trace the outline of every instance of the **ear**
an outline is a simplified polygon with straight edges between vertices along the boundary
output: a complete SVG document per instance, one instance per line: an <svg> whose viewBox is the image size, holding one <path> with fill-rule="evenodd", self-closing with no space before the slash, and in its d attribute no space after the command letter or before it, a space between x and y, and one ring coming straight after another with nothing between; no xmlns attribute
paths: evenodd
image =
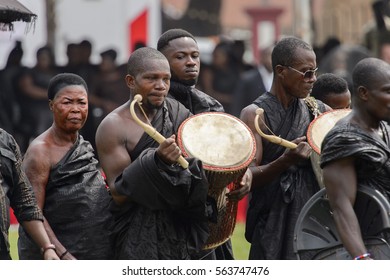
<svg viewBox="0 0 390 280"><path fill-rule="evenodd" d="M52 112L53 110L53 105L54 107L53 102L50 98L49 103L49 108Z"/></svg>
<svg viewBox="0 0 390 280"><path fill-rule="evenodd" d="M127 74L125 78L126 84L130 89L134 89L135 85L134 86L135 78L131 75Z"/></svg>
<svg viewBox="0 0 390 280"><path fill-rule="evenodd" d="M366 87L362 86L359 86L358 89L358 96L361 100L366 101L367 101L369 96L369 92Z"/></svg>
<svg viewBox="0 0 390 280"><path fill-rule="evenodd" d="M275 70L276 75L281 76L279 77L284 78L285 72L286 71L284 71L286 67L280 66L282 65L276 65Z"/></svg>

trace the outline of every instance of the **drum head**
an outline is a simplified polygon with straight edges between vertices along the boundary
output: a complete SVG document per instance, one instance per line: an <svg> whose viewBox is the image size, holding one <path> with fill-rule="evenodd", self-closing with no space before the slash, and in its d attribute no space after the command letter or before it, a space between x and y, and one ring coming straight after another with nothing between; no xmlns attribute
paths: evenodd
<svg viewBox="0 0 390 280"><path fill-rule="evenodd" d="M333 128L337 121L349 114L351 111L351 109L340 109L326 112L322 114L313 120L310 124L308 128L307 134L307 138L308 142L314 151L319 155L321 151L321 145L323 140L328 132Z"/></svg>
<svg viewBox="0 0 390 280"><path fill-rule="evenodd" d="M255 153L255 142L253 134L247 126L239 119L226 113L214 112L196 114L189 118L182 123L179 129L179 135L178 140L180 148L185 156L199 158L203 163L205 168L209 168L217 170L222 169L237 168L242 166L243 164L248 165L248 161L251 161Z"/></svg>

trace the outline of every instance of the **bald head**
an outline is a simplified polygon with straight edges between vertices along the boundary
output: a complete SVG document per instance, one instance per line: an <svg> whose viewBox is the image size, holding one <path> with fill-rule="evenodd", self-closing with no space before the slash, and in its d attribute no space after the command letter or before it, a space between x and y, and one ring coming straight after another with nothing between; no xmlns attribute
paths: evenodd
<svg viewBox="0 0 390 280"><path fill-rule="evenodd" d="M138 74L145 71L147 65L147 61L152 60L162 60L167 61L166 57L159 51L153 48L149 47L143 47L134 51L129 58L127 66L128 74L135 77Z"/></svg>
<svg viewBox="0 0 390 280"><path fill-rule="evenodd" d="M363 86L364 87L369 90L374 89L378 84L378 82L385 80L389 77L390 73L390 65L386 62L380 59L374 58L367 58L360 61L355 67L352 74L353 84L353 91L355 96L358 91L359 87Z"/></svg>

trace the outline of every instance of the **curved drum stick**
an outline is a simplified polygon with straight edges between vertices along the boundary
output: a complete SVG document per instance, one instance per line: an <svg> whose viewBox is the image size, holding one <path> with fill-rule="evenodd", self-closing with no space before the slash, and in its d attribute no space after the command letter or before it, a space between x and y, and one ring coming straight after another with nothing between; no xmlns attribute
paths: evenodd
<svg viewBox="0 0 390 280"><path fill-rule="evenodd" d="M271 142L285 147L291 149L295 149L297 146L298 145L294 143L286 140L280 137L272 135L268 135L263 132L260 128L258 123L260 114L263 114L264 110L262 108L258 108L256 111L256 114L254 122L255 128L259 135Z"/></svg>
<svg viewBox="0 0 390 280"><path fill-rule="evenodd" d="M139 106L141 106L142 96L138 94L136 95L135 95L133 100L130 105L130 112L134 120L143 128L145 132L157 142L160 144L161 143L167 139L159 133L155 128L141 121L136 114L134 110L135 103L138 103ZM183 156L180 156L177 161L184 169L187 169L189 164L188 163Z"/></svg>

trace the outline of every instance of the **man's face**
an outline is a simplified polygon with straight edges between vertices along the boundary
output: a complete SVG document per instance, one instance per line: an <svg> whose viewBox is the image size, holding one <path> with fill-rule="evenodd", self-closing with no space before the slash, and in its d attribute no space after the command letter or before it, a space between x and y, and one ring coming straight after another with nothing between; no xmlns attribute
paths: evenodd
<svg viewBox="0 0 390 280"><path fill-rule="evenodd" d="M74 132L80 130L83 126L87 118L88 114L88 98L87 93L84 87L80 85L71 85L63 88L56 94L54 98L50 103L50 108L53 112L53 116L55 125L65 131Z"/></svg>
<svg viewBox="0 0 390 280"><path fill-rule="evenodd" d="M131 90L134 95L139 94L142 96L142 102L145 107L152 109L161 107L168 93L170 85L170 81L171 77L170 68L167 60L163 59L149 59L144 62L145 66L144 71L137 74L136 77L129 75L126 76L126 80L127 84Z"/></svg>
<svg viewBox="0 0 390 280"><path fill-rule="evenodd" d="M351 102L351 95L349 90L346 91L342 93L336 93L332 92L328 94L325 96L323 101L333 109L346 109L350 108Z"/></svg>
<svg viewBox="0 0 390 280"><path fill-rule="evenodd" d="M367 106L372 113L375 117L375 118L379 120L390 121L390 70L385 73L381 73L381 77L379 77L372 85L372 89L368 90L369 92L367 99Z"/></svg>
<svg viewBox="0 0 390 280"><path fill-rule="evenodd" d="M300 48L295 51L295 57L294 61L292 65L283 65L283 85L288 93L295 97L300 98L304 98L308 96L312 91L313 85L316 80L316 75L309 75L305 76L304 74L313 74L313 70L317 69L315 52Z"/></svg>
<svg viewBox="0 0 390 280"><path fill-rule="evenodd" d="M192 38L188 37L182 37L173 40L169 42L168 46L163 50L163 54L167 57L170 65L172 75L172 79L181 83L192 86L196 84L199 75L200 65L200 55L198 46Z"/></svg>

